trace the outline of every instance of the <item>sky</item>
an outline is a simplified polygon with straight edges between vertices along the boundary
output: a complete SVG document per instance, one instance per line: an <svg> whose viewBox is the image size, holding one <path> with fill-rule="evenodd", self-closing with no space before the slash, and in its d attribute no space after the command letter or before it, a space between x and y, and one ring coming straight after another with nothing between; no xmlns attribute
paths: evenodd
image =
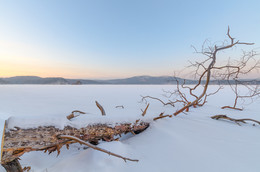
<svg viewBox="0 0 260 172"><path fill-rule="evenodd" d="M0 77L23 76L57 77L72 78L97 78L101 79L110 78L121 78L142 75L160 76L167 75L173 75L174 71L182 68L188 65L188 60L193 60L194 50L191 46L200 47L206 38L216 43L225 40L228 26L230 26L232 36L243 41L256 43L250 48L260 49L260 0L220 0L216 1L206 0L89 0L0 0ZM238 52L244 47L237 47Z"/></svg>

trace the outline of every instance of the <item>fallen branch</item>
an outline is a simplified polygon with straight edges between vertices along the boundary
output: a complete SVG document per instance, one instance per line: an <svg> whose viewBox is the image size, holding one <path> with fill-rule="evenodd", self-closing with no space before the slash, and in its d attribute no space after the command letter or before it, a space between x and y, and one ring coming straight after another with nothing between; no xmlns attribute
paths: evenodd
<svg viewBox="0 0 260 172"><path fill-rule="evenodd" d="M70 115L67 116L67 119L70 120L73 118L77 117L78 116L80 115L79 114L87 114L86 113L78 110L73 110L75 111L72 111ZM76 115L73 113L79 113L78 115Z"/></svg>
<svg viewBox="0 0 260 172"><path fill-rule="evenodd" d="M108 151L104 149L100 148L96 146L86 142L76 137L68 135L60 135L58 136L57 137L57 138L62 139L66 139L75 141L79 143L87 146L95 150L97 150L108 154L122 159L126 162L127 160L129 161L133 161L138 162L139 160L127 158L122 156Z"/></svg>
<svg viewBox="0 0 260 172"><path fill-rule="evenodd" d="M171 115L163 115L164 113L163 111L159 116L154 118L153 120L155 121L159 119L161 119L167 117L171 118L173 116Z"/></svg>
<svg viewBox="0 0 260 172"><path fill-rule="evenodd" d="M107 141L114 141L117 136L128 133L132 132L136 134L140 133L149 127L149 123L138 120L132 123L117 123L112 125L104 123L99 123L86 126L82 128L75 128L70 126L66 126L62 129L55 128L54 126L40 126L36 128L23 129L18 127L15 129L7 127L4 131L2 144L3 146L2 151L1 164L6 164L13 161L23 155L24 153L34 151L42 151L51 153L57 151L59 155L61 149L64 145L68 147L69 144L75 143L75 141L69 140L60 140L55 136L62 135L68 135L76 137L79 139L92 144L97 145L100 140Z"/></svg>
<svg viewBox="0 0 260 172"><path fill-rule="evenodd" d="M219 120L217 119L224 119L229 120L234 122L240 126L241 126L239 122L243 123L247 123L244 121L251 121L256 123L260 125L260 121L258 121L253 119L247 118L241 119L237 119L231 118L225 115L217 115L210 117L213 119Z"/></svg>
<svg viewBox="0 0 260 172"><path fill-rule="evenodd" d="M226 109L227 108L236 110L243 111L243 109L242 108L238 108L229 106L224 106L220 108L222 109Z"/></svg>
<svg viewBox="0 0 260 172"><path fill-rule="evenodd" d="M142 114L142 116L146 116L145 115L150 104L148 104Z"/></svg>
<svg viewBox="0 0 260 172"><path fill-rule="evenodd" d="M100 109L102 116L105 116L106 114L104 109L96 100L95 102L97 107Z"/></svg>

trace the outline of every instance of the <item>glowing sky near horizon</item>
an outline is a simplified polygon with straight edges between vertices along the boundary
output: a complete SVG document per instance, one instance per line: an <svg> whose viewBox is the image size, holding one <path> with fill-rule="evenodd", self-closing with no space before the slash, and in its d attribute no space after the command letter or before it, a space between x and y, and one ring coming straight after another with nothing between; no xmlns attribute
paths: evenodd
<svg viewBox="0 0 260 172"><path fill-rule="evenodd" d="M224 40L228 25L230 26L232 35L241 40L256 43L252 48L260 48L260 0L220 0L216 1L204 0L131 0L79 0L75 1L69 0L23 0L0 1L0 77L32 75L44 77L87 78L119 78L140 75L151 75L155 76L166 75L172 75L174 71L188 65L187 61L192 60L193 52L191 45L199 47L207 37L214 42Z"/></svg>

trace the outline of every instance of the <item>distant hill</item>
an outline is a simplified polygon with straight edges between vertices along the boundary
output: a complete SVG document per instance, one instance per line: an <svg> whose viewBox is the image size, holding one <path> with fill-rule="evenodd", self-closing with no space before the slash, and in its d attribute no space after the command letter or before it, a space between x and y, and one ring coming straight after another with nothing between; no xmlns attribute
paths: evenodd
<svg viewBox="0 0 260 172"><path fill-rule="evenodd" d="M42 84L51 85L74 85L101 84L120 85L118 84L125 85L135 85L133 84L140 85L160 85L177 84L176 79L180 82L178 83L183 83L184 79L180 78L176 78L168 76L161 76L157 77L149 76L138 76L127 78L122 79L100 80L78 79L67 79L59 77L49 77L45 78L34 76L16 76L14 77L4 78L0 78L0 84L39 84L44 85ZM212 84L216 84L220 83L224 85L229 83L225 80L218 81L214 80L209 83ZM195 84L198 82L195 80L185 80L186 85L187 84ZM253 84L260 85L260 80L255 80ZM245 83L249 80L243 80L244 84ZM202 81L203 84L206 81ZM232 80L231 83L232 85Z"/></svg>
<svg viewBox="0 0 260 172"><path fill-rule="evenodd" d="M63 78L58 77L56 78L43 78L35 76L15 76L17 77L4 78L0 78L0 81L2 81L4 82L0 84L55 84L59 85L64 84L69 84L67 80Z"/></svg>
<svg viewBox="0 0 260 172"><path fill-rule="evenodd" d="M136 76L134 77L122 79L119 79L107 80L105 81L109 84L176 84L176 80L172 77L168 76L155 77L149 76ZM181 80L183 79L179 78L177 79Z"/></svg>

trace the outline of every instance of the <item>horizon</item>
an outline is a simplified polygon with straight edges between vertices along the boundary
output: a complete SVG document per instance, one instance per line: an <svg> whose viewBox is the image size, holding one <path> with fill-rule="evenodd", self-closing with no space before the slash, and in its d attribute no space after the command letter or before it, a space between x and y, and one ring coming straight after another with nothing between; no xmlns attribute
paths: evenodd
<svg viewBox="0 0 260 172"><path fill-rule="evenodd" d="M75 2L67 0L25 1L14 0L0 2L0 45L0 77L24 76L57 77L76 79L80 78L93 79L125 78L144 75L153 76L173 76L175 71L179 71L189 64L188 60L195 61L199 56L194 54L194 50L191 45L199 48L206 39L220 43L227 39L226 34L228 26L230 26L232 36L244 42L255 42L253 46L241 46L225 53L221 53L218 60L226 60L231 54L235 56L241 54L241 50L260 49L260 14L259 10L260 2L256 0L244 1L231 0L227 1L221 0L217 3L213 1L200 0L195 2L190 0L185 1L157 0L131 1L107 0L93 1L79 1ZM254 73L251 78L259 77L259 73ZM182 78L187 76L180 72ZM214 12L211 11L214 5Z"/></svg>
<svg viewBox="0 0 260 172"><path fill-rule="evenodd" d="M76 79L81 80L107 80L120 79L124 79L136 77L173 77L175 76L171 76L169 75L170 76L165 75L159 76L143 75L132 76L128 77L114 78L102 78L104 79L96 78L70 78L58 76L54 77L56 76L52 77L44 77L32 75L23 75L21 76L16 76L4 77L0 77L1 78L7 78L22 77L32 77L47 78L60 78L67 79L78 80Z"/></svg>
<svg viewBox="0 0 260 172"><path fill-rule="evenodd" d="M197 78L185 78L177 76L169 75L154 76L150 75L140 75L127 77L117 78L102 78L104 79L96 78L70 78L55 76L57 77L43 77L31 75L32 76L26 75L22 76L18 76L4 77L0 77L0 79L14 78L17 77L33 77L44 78L42 79L47 78L61 78L71 80L89 80L98 81L115 80L126 79L138 77L159 77L157 78L164 77L171 77L175 78L174 77L187 80L191 80L195 81L199 79ZM259 80L260 78L260 77L251 78L245 77L247 78L240 78L240 80ZM220 80L218 79L212 79L210 80L213 81ZM228 80L226 79L220 79L221 80ZM203 80L205 80L204 78Z"/></svg>

